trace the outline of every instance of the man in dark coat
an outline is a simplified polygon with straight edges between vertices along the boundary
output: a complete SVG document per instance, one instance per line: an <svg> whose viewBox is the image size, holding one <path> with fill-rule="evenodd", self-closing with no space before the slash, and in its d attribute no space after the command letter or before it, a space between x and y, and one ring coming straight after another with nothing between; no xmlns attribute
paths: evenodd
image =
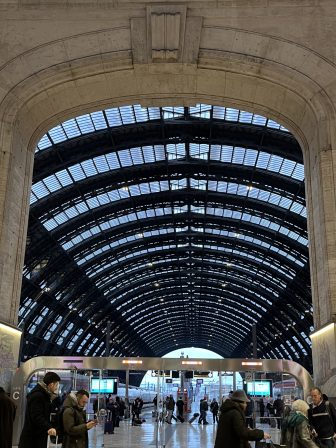
<svg viewBox="0 0 336 448"><path fill-rule="evenodd" d="M19 448L46 448L48 439L48 436L56 436L56 429L52 427L50 420L51 401L57 397L56 392L59 385L60 378L55 372L47 372L41 383L38 383L27 397L27 404L24 424L19 443Z"/></svg>
<svg viewBox="0 0 336 448"><path fill-rule="evenodd" d="M274 402L273 406L275 413L276 418L277 416L277 426L279 430L281 427L282 420L284 411L284 402L281 397L281 394L279 394L278 393L277 398Z"/></svg>
<svg viewBox="0 0 336 448"><path fill-rule="evenodd" d="M323 399L323 395L321 391L317 386L311 389L310 393L312 400L312 404L308 412L309 423L314 427L320 447L334 448L336 445L335 438L336 440L336 410L332 403Z"/></svg>
<svg viewBox="0 0 336 448"><path fill-rule="evenodd" d="M12 443L13 423L15 418L16 410L16 406L13 400L9 398L2 387L0 387L0 448L12 448Z"/></svg>
<svg viewBox="0 0 336 448"><path fill-rule="evenodd" d="M264 438L269 439L270 435L259 429L250 429L245 426L245 412L247 404L249 400L243 390L238 390L232 393L231 397L224 402L221 407L221 411L214 448L248 448L249 444L248 441L258 441Z"/></svg>

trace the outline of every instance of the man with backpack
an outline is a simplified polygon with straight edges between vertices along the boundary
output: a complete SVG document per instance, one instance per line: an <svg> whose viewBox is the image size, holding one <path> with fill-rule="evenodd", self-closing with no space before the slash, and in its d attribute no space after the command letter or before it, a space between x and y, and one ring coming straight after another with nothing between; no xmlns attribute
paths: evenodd
<svg viewBox="0 0 336 448"><path fill-rule="evenodd" d="M332 403L324 400L320 389L316 387L311 389L310 393L312 400L312 404L308 412L308 417L310 425L312 425L316 433L316 442L321 447L333 448L336 446L335 442L336 434L336 410Z"/></svg>
<svg viewBox="0 0 336 448"><path fill-rule="evenodd" d="M86 422L86 417L85 406L87 405L89 398L89 393L84 390L80 390L76 393L73 392L69 394L64 402L62 414L63 430L63 441L62 448L88 448L88 430L89 430L97 425L97 421L93 420Z"/></svg>

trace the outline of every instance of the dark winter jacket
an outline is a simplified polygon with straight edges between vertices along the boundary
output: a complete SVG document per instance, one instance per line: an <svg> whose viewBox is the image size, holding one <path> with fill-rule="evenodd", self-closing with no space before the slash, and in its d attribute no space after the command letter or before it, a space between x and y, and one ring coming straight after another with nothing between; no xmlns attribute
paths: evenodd
<svg viewBox="0 0 336 448"><path fill-rule="evenodd" d="M86 424L86 414L83 408L79 407L77 399L75 393L70 393L64 402L63 407L63 423L64 431L63 448L88 448L88 432Z"/></svg>
<svg viewBox="0 0 336 448"><path fill-rule="evenodd" d="M298 411L291 411L288 417L285 418L282 424L281 440L281 444L285 444L287 448L317 448L317 446L312 439L310 434L308 418Z"/></svg>
<svg viewBox="0 0 336 448"><path fill-rule="evenodd" d="M52 425L50 421L51 396L45 388L38 383L27 397L27 404L24 424L21 435L19 444L19 448L44 448L47 446L48 434L48 430L52 428Z"/></svg>
<svg viewBox="0 0 336 448"><path fill-rule="evenodd" d="M200 410L203 411L207 412L208 410L208 404L206 400L205 399L201 401L200 406Z"/></svg>
<svg viewBox="0 0 336 448"><path fill-rule="evenodd" d="M217 414L219 409L219 405L217 401L212 401L210 405L210 409L213 414Z"/></svg>
<svg viewBox="0 0 336 448"><path fill-rule="evenodd" d="M16 412L16 406L12 399L9 398L5 392L0 392L0 448L12 448L12 440L13 424Z"/></svg>
<svg viewBox="0 0 336 448"><path fill-rule="evenodd" d="M176 403L176 405L180 416L182 414L183 416L184 407L184 403L182 399L178 399Z"/></svg>
<svg viewBox="0 0 336 448"><path fill-rule="evenodd" d="M278 398L274 401L273 408L275 411L275 415L277 416L281 416L283 414L284 408L284 403L282 399Z"/></svg>
<svg viewBox="0 0 336 448"><path fill-rule="evenodd" d="M336 431L336 412L335 408L332 403L323 401L317 406L311 406L308 412L308 416L309 422L315 429L318 435L320 439L332 437Z"/></svg>
<svg viewBox="0 0 336 448"><path fill-rule="evenodd" d="M245 448L249 447L248 440L252 441L261 440L264 436L264 431L257 429L252 430L246 427L244 412L238 402L228 399L222 405L220 409L221 413L218 426L215 444L214 448Z"/></svg>

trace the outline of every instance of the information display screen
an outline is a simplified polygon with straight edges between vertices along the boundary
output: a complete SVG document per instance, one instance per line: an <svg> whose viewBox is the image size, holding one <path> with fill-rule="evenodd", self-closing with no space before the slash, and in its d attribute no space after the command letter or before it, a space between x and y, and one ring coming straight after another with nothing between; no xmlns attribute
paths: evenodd
<svg viewBox="0 0 336 448"><path fill-rule="evenodd" d="M252 396L272 396L272 380L258 380L256 381L246 382L246 387L247 393L251 395Z"/></svg>
<svg viewBox="0 0 336 448"><path fill-rule="evenodd" d="M92 378L91 381L91 393L113 394L117 394L118 384L118 379L116 378L106 378L102 379L96 378Z"/></svg>

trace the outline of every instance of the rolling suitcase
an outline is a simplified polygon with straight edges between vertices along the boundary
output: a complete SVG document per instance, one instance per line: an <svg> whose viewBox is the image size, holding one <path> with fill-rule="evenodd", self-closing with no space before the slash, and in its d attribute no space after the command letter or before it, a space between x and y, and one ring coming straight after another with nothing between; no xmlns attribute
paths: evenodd
<svg viewBox="0 0 336 448"><path fill-rule="evenodd" d="M109 411L108 411L106 420L104 426L104 434L109 433L107 434L112 434L114 433L114 429L112 417L112 413Z"/></svg>
<svg viewBox="0 0 336 448"><path fill-rule="evenodd" d="M196 419L197 418L199 417L199 413L194 413L193 416L189 421L190 424L194 422Z"/></svg>
<svg viewBox="0 0 336 448"><path fill-rule="evenodd" d="M110 421L106 421L104 427L104 434L108 433L109 434L113 434L114 432L113 423L111 419Z"/></svg>

